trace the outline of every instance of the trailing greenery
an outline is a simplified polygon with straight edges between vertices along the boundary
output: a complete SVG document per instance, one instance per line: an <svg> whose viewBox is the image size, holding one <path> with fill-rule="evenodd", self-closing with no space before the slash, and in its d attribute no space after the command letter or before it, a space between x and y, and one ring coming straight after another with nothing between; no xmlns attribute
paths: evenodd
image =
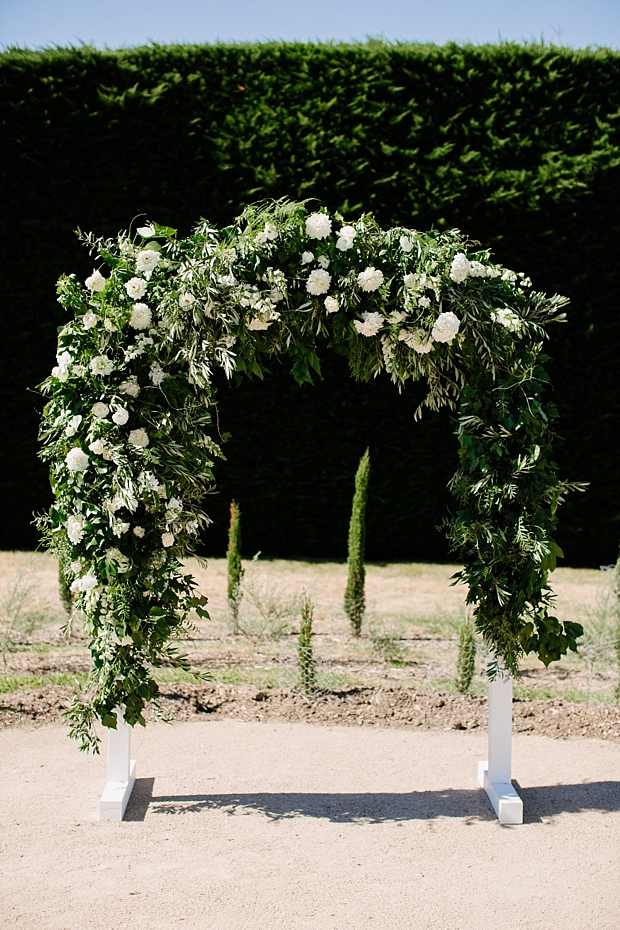
<svg viewBox="0 0 620 930"><path fill-rule="evenodd" d="M310 598L305 593L301 600L300 619L300 625L298 639L298 663L301 685L307 694L313 693L316 689L317 684L316 669L316 663L314 657L312 639L313 615L314 608Z"/></svg>
<svg viewBox="0 0 620 930"><path fill-rule="evenodd" d="M238 631L239 603L242 595L241 584L244 572L242 565L241 550L241 513L239 505L233 500L230 505L230 516L227 555L227 584L228 606L232 621L234 633Z"/></svg>
<svg viewBox="0 0 620 930"><path fill-rule="evenodd" d="M614 245L620 233L620 53L504 43L493 46L390 44L373 41L363 45L263 44L160 46L100 51L90 48L9 51L0 55L2 146L1 171L4 214L1 290L3 338L1 425L4 452L0 477L4 504L0 544L7 548L36 544L30 516L50 505L45 470L35 463L37 415L30 390L44 377L63 316L52 291L59 269L75 268L84 278L91 270L71 234L77 226L112 234L136 214L156 216L188 233L198 215L222 227L249 202L265 197L313 197L355 219L371 208L383 227L458 228L493 248L502 263L527 269L539 291L569 295L572 309L568 324L554 332L552 374L564 437L556 449L563 472L592 481L588 495L575 495L564 512L559 541L571 564L597 565L611 561L616 552L619 520L617 458L599 453L614 446L620 390L614 367L620 346L620 316L609 310L620 302L620 272ZM452 440L447 416L409 429L422 389L395 396L388 385L347 383L346 360L335 355L323 365L327 381L314 392L298 391L276 363L265 383L219 392L221 430L232 430L234 452L217 468L221 494L209 507L217 526L203 541L210 555L225 551L228 501L244 494L244 540L249 551L340 557L349 517L346 485L361 448L372 445L374 501L369 504L369 559L444 559L447 552L434 528L444 505ZM316 442L333 450L315 481ZM327 396L338 389L339 405L327 410Z"/></svg>
<svg viewBox="0 0 620 930"><path fill-rule="evenodd" d="M475 628L468 614L459 627L459 637L457 659L457 690L461 693L466 693L470 690L475 672L476 649Z"/></svg>
<svg viewBox="0 0 620 930"><path fill-rule="evenodd" d="M344 609L350 621L354 636L360 635L365 608L365 568L364 563L366 528L366 508L370 470L370 456L368 448L360 459L355 478L355 490L353 498L348 539L348 575L344 598Z"/></svg>

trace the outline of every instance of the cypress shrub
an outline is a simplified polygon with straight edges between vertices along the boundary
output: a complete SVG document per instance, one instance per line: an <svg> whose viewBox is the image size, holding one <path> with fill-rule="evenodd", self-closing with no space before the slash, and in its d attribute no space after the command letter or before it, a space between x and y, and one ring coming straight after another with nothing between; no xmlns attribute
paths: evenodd
<svg viewBox="0 0 620 930"><path fill-rule="evenodd" d="M470 617L466 616L459 629L459 637L457 661L457 688L460 693L465 693L470 690L475 671L476 648L475 631L474 625Z"/></svg>
<svg viewBox="0 0 620 930"><path fill-rule="evenodd" d="M313 612L313 602L304 592L301 603L300 627L298 639L298 664L301 684L305 692L309 694L315 691L317 686L316 675L316 664L314 658L312 640Z"/></svg>
<svg viewBox="0 0 620 930"><path fill-rule="evenodd" d="M228 585L227 583L228 605L234 632L238 632L238 626L239 606L242 594L241 585L244 572L241 555L241 513L239 505L233 500L230 505L230 516L228 536L227 565Z"/></svg>
<svg viewBox="0 0 620 930"><path fill-rule="evenodd" d="M366 529L365 525L368 485L370 470L370 461L369 448L361 457L355 478L355 485L348 536L348 578L344 596L344 608L350 620L353 634L359 637L365 608L365 574L364 557Z"/></svg>

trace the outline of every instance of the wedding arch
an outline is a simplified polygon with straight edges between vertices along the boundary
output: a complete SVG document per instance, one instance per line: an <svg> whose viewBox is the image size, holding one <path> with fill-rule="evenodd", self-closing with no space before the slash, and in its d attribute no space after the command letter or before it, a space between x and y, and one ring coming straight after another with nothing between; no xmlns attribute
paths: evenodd
<svg viewBox="0 0 620 930"><path fill-rule="evenodd" d="M428 381L428 391L421 407L453 409L460 449L458 467L450 485L458 509L444 524L451 546L463 565L457 580L466 585L477 628L495 657L488 669L492 681L501 669L515 676L521 655L533 652L546 664L575 648L580 626L551 617L552 596L547 580L561 552L553 539L557 508L572 485L560 479L550 453L557 411L550 397L544 346L547 325L564 319L565 298L535 292L529 279L494 262L489 252L456 231L424 232L403 228L383 230L369 213L352 223L323 209L284 200L249 206L232 226L219 230L202 221L188 238L177 238L175 230L152 223L109 240L82 236L98 265L83 285L73 274L58 281L59 302L74 315L59 333L57 364L41 387L49 397L42 422L43 458L49 463L56 502L40 523L46 542L63 563L89 635L93 666L86 685L74 698L68 715L72 734L84 748L97 749L96 719L115 729L119 707L127 725L144 724L143 709L159 694L152 670L163 661L186 664L178 649L191 609L206 617L206 602L180 564L210 521L201 504L214 483L213 464L222 451L213 430L213 368L261 376L271 355L287 356L299 383L320 375L319 351L330 348L347 355L353 377L367 381L385 371L400 391L409 379Z"/></svg>

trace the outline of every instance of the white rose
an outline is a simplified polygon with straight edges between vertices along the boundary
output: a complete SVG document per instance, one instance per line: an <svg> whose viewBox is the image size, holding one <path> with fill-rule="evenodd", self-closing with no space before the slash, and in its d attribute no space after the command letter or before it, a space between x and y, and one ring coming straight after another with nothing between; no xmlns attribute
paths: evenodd
<svg viewBox="0 0 620 930"><path fill-rule="evenodd" d="M326 238L332 232L332 221L325 213L317 213L310 216L306 219L306 232L309 238L320 239Z"/></svg>
<svg viewBox="0 0 620 930"><path fill-rule="evenodd" d="M66 382L69 376L69 368L66 366L55 366L52 370L51 374L63 383Z"/></svg>
<svg viewBox="0 0 620 930"><path fill-rule="evenodd" d="M91 409L92 414L99 419L103 419L107 417L109 413L109 408L106 404L101 402L96 402Z"/></svg>
<svg viewBox="0 0 620 930"><path fill-rule="evenodd" d="M112 417L113 422L120 426L125 425L129 418L129 414L127 410L123 407L119 407L114 413Z"/></svg>
<svg viewBox="0 0 620 930"><path fill-rule="evenodd" d="M143 527L139 526L135 526L133 529L133 534L138 538L143 538L145 534L145 531Z"/></svg>
<svg viewBox="0 0 620 930"><path fill-rule="evenodd" d="M129 321L130 326L138 330L145 330L150 326L152 319L151 311L147 305L143 303L136 303L133 308Z"/></svg>
<svg viewBox="0 0 620 930"><path fill-rule="evenodd" d="M147 433L144 429L141 428L130 431L128 438L128 442L138 448L144 448L148 446L150 441Z"/></svg>
<svg viewBox="0 0 620 930"><path fill-rule="evenodd" d="M400 237L399 242L402 250L407 253L411 252L412 248L413 248L414 240L410 237L404 235Z"/></svg>
<svg viewBox="0 0 620 930"><path fill-rule="evenodd" d="M159 251L152 249L146 249L139 252L136 261L136 266L137 270L143 272L148 278L157 265L160 259Z"/></svg>
<svg viewBox="0 0 620 930"><path fill-rule="evenodd" d="M169 548L174 544L175 538L173 534L169 532L163 534L161 538L162 544L165 548Z"/></svg>
<svg viewBox="0 0 620 930"><path fill-rule="evenodd" d="M85 280L85 284L88 289L94 292L102 292L105 288L106 284L106 280L98 270L93 270L93 274Z"/></svg>
<svg viewBox="0 0 620 930"><path fill-rule="evenodd" d="M66 465L71 472L84 472L88 468L89 462L89 457L78 447L74 447L69 452L65 458Z"/></svg>
<svg viewBox="0 0 620 930"><path fill-rule="evenodd" d="M138 234L144 238L150 238L155 236L155 230L154 225L150 224L143 227L137 229Z"/></svg>
<svg viewBox="0 0 620 930"><path fill-rule="evenodd" d="M314 256L313 252L309 251L302 252L302 259L301 257L302 264L309 264L314 260Z"/></svg>
<svg viewBox="0 0 620 930"><path fill-rule="evenodd" d="M141 389L136 380L130 377L130 379L121 383L119 387L119 392L126 394L132 397L137 397Z"/></svg>
<svg viewBox="0 0 620 930"><path fill-rule="evenodd" d="M369 292L377 290L384 282L384 276L381 270L369 267L358 274L357 283L364 291Z"/></svg>
<svg viewBox="0 0 620 930"><path fill-rule="evenodd" d="M125 283L125 288L129 297L135 300L138 300L146 294L147 290L147 283L141 278L134 277Z"/></svg>
<svg viewBox="0 0 620 930"><path fill-rule="evenodd" d="M150 377L152 382L154 386L160 386L166 376L165 372L157 362L153 362L150 367Z"/></svg>
<svg viewBox="0 0 620 930"><path fill-rule="evenodd" d="M114 367L113 361L103 354L102 356L97 356L91 359L89 367L91 371L94 375L98 375L107 376L113 371Z"/></svg>
<svg viewBox="0 0 620 930"><path fill-rule="evenodd" d="M68 425L65 430L65 434L69 437L73 436L76 432L80 425L82 421L82 415L76 415L71 418Z"/></svg>
<svg viewBox="0 0 620 930"><path fill-rule="evenodd" d="M451 264L450 273L450 278L457 283L462 283L467 278L471 271L471 266L469 261L464 253L458 253L454 258Z"/></svg>
<svg viewBox="0 0 620 930"><path fill-rule="evenodd" d="M82 320L84 328L87 329L93 328L97 323L98 319L97 315L91 312L88 312L82 316Z"/></svg>
<svg viewBox="0 0 620 930"><path fill-rule="evenodd" d="M85 520L83 516L79 515L75 515L68 518L65 524L69 540L74 544L78 544L82 541L84 534Z"/></svg>
<svg viewBox="0 0 620 930"><path fill-rule="evenodd" d="M106 447L105 447L104 443L99 440L96 440L89 444L89 450L96 454L101 455L104 453Z"/></svg>
<svg viewBox="0 0 620 930"><path fill-rule="evenodd" d="M440 342L450 343L459 331L460 321L454 313L450 312L446 312L439 315L432 330L432 336L435 341Z"/></svg>
<svg viewBox="0 0 620 930"><path fill-rule="evenodd" d="M353 226L344 226L339 230L336 245L337 249L344 251L352 248L354 244L354 240L357 234L357 232Z"/></svg>
<svg viewBox="0 0 620 930"><path fill-rule="evenodd" d="M329 296L324 299L324 305L328 313L336 313L339 309L339 303L337 299Z"/></svg>
<svg viewBox="0 0 620 930"><path fill-rule="evenodd" d="M353 322L355 327L359 333L368 337L376 335L383 325L384 321L384 317L379 312L365 312L361 315L363 316L363 321L355 320Z"/></svg>
<svg viewBox="0 0 620 930"><path fill-rule="evenodd" d="M330 262L328 258L326 256L322 255L317 260L317 264L323 269L327 269L329 266Z"/></svg>
<svg viewBox="0 0 620 930"><path fill-rule="evenodd" d="M178 304L181 309L188 309L195 301L195 297L191 293L187 292L180 295L178 299Z"/></svg>
<svg viewBox="0 0 620 930"><path fill-rule="evenodd" d="M82 593L87 593L98 587L98 581L91 569L84 577L75 579L70 586L70 590L75 593L84 592Z"/></svg>
<svg viewBox="0 0 620 930"><path fill-rule="evenodd" d="M426 331L421 329L411 332L403 328L399 331L398 338L411 348L420 354L426 354L431 351L433 344L433 337Z"/></svg>
<svg viewBox="0 0 620 930"><path fill-rule="evenodd" d="M306 288L309 293L315 295L325 294L328 290L331 282L331 277L327 271L323 269L314 269L310 274L306 284Z"/></svg>

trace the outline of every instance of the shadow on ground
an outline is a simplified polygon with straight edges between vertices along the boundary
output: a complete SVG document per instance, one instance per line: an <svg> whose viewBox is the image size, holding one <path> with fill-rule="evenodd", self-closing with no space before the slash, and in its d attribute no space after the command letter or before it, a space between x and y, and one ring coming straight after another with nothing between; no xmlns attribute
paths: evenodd
<svg viewBox="0 0 620 930"><path fill-rule="evenodd" d="M209 794L153 796L154 778L137 779L124 820L143 821L148 811L155 815L183 815L213 810L242 815L257 812L272 820L306 817L329 820L334 823L380 823L435 819L443 817L460 819L466 822L491 821L496 818L483 790L462 790L424 791L404 793L263 793ZM620 782L605 781L579 784L521 788L515 781L515 787L523 799L525 823L535 823L562 813L579 813L587 811L612 812L620 811Z"/></svg>

